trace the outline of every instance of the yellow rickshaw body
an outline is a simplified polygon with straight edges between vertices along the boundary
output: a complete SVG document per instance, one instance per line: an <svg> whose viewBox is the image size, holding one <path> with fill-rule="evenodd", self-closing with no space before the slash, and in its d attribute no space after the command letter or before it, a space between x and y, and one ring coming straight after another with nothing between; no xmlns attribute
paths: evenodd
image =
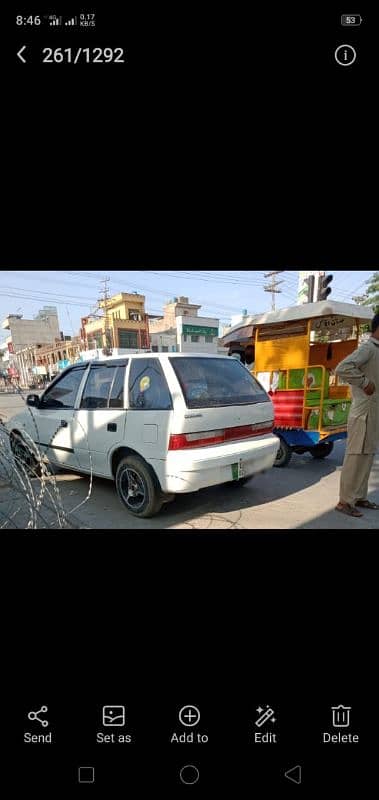
<svg viewBox="0 0 379 800"><path fill-rule="evenodd" d="M340 383L334 372L336 365L358 347L360 326L370 322L372 313L370 309L352 304L327 301L308 303L250 318L249 322L252 332L250 343L254 345L255 357L252 371L270 395L275 407L275 430L291 432L286 437L292 447L309 447L327 439L331 441L346 437L347 422L351 401L350 387ZM233 332L229 332L226 338L232 343ZM242 336L240 326L237 333L241 342Z"/></svg>

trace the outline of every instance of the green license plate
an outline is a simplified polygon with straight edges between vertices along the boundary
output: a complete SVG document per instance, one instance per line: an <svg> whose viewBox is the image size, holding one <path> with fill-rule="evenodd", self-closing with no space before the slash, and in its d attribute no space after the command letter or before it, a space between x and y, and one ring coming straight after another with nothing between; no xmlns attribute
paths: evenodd
<svg viewBox="0 0 379 800"><path fill-rule="evenodd" d="M243 477L244 477L244 471L242 461L239 462L231 465L232 472L232 476L233 480L238 480Z"/></svg>
<svg viewBox="0 0 379 800"><path fill-rule="evenodd" d="M238 463L231 465L232 472L232 476L233 480L238 480L239 474L239 467Z"/></svg>

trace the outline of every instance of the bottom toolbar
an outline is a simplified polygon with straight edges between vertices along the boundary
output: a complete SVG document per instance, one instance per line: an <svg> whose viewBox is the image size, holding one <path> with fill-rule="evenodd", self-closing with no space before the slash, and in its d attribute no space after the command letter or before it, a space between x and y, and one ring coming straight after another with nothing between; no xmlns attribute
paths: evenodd
<svg viewBox="0 0 379 800"><path fill-rule="evenodd" d="M180 788L187 785L192 793L205 789L210 794L227 790L233 796L237 790L293 792L296 786L310 786L337 792L354 788L361 793L370 782L375 763L375 733L369 704L353 698L345 691L335 693L324 702L292 697L286 703L263 693L246 702L236 694L232 700L222 697L199 697L196 691L185 693L179 702L158 694L140 696L113 690L99 700L85 696L58 700L47 692L22 701L16 708L10 701L9 713L4 713L7 729L3 774L17 788L29 787L52 795L58 786L70 792L75 785L80 792L82 784L94 784L102 789L118 789L126 792L137 785L140 793Z"/></svg>

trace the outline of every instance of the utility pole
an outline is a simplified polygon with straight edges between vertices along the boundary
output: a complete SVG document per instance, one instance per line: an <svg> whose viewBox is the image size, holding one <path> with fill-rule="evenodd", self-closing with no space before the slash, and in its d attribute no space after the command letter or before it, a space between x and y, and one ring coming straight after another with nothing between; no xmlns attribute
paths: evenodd
<svg viewBox="0 0 379 800"><path fill-rule="evenodd" d="M271 293L272 297L272 310L274 311L276 307L275 304L275 294L280 293L283 291L277 288L284 280L276 280L275 276L284 272L284 270L279 270L263 274L265 278L271 278L271 284L264 286L264 291Z"/></svg>
<svg viewBox="0 0 379 800"><path fill-rule="evenodd" d="M105 345L102 351L104 355L112 355L112 337L109 316L108 307L109 297L108 290L109 292L108 286L110 279L109 277L106 277L100 282L104 284L103 289L103 296L99 299L99 303L102 302L104 310L104 315Z"/></svg>

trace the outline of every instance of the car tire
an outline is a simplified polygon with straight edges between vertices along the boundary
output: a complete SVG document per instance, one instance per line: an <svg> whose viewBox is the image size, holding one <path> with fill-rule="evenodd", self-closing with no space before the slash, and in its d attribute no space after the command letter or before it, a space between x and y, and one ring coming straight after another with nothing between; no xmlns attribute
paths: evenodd
<svg viewBox="0 0 379 800"><path fill-rule="evenodd" d="M42 469L41 465L32 453L30 448L21 435L11 431L10 438L10 445L13 456L20 463L21 463L26 470L29 477L40 477L42 473Z"/></svg>
<svg viewBox="0 0 379 800"><path fill-rule="evenodd" d="M332 451L334 446L334 442L327 442L325 443L321 443L311 449L310 450L312 457L318 460L323 459L330 455Z"/></svg>
<svg viewBox="0 0 379 800"><path fill-rule="evenodd" d="M280 446L274 463L274 467L282 468L286 466L290 463L293 453L292 449L285 441L282 437L279 437L280 441Z"/></svg>
<svg viewBox="0 0 379 800"><path fill-rule="evenodd" d="M156 478L149 465L138 456L130 455L123 458L118 465L116 472L115 480L116 488L119 498L129 513L138 518L148 518L158 514L163 505L164 499Z"/></svg>

